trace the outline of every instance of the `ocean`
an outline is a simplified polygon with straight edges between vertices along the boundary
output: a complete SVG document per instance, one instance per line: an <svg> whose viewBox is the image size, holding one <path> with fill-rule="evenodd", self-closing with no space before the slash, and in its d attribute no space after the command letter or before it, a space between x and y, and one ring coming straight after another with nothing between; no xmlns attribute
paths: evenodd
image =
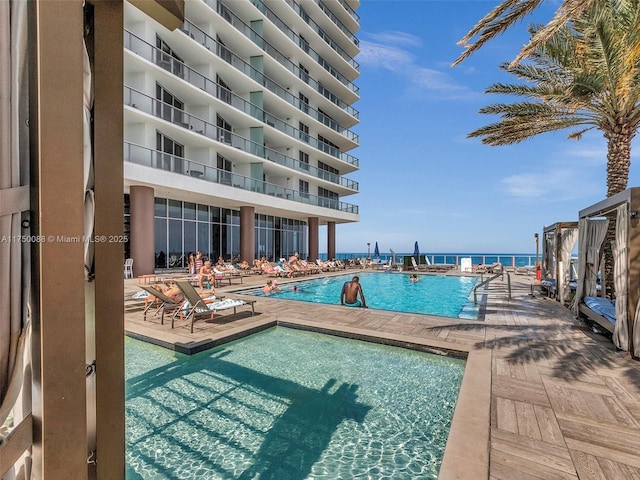
<svg viewBox="0 0 640 480"><path fill-rule="evenodd" d="M420 253L420 264L426 264L425 258L427 258L431 264L437 264L460 265L460 258L470 257L473 265L483 264L488 265L499 262L505 266L522 267L535 266L536 262L536 255L532 253ZM367 258L369 255L367 252L357 252L355 253L337 253L336 258L340 260L346 260L356 258ZM377 259L371 251L370 255L372 259L384 263L394 259L392 253L381 253ZM404 263L404 257L410 257L415 256L411 253L403 253L397 252L395 255L395 262L400 264ZM327 260L327 254L320 254L321 260ZM537 261L541 260L540 254Z"/></svg>

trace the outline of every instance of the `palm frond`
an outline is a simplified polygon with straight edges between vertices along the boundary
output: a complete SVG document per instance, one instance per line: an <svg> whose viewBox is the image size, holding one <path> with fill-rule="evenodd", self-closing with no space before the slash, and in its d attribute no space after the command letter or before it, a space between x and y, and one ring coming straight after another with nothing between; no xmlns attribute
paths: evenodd
<svg viewBox="0 0 640 480"><path fill-rule="evenodd" d="M465 48L463 52L452 64L453 67L458 64L474 52L483 46L486 42L507 30L513 24L529 15L541 4L543 0L504 0L476 24L458 43ZM468 43L474 36L478 36L477 40L473 43Z"/></svg>

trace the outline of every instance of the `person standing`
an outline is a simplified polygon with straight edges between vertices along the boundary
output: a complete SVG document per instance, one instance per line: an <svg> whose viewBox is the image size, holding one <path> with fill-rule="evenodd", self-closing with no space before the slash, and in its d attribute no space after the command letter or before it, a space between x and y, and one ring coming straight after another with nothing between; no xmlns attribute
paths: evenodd
<svg viewBox="0 0 640 480"><path fill-rule="evenodd" d="M201 251L197 251L194 262L194 274L199 275L202 267L204 263L202 253Z"/></svg>

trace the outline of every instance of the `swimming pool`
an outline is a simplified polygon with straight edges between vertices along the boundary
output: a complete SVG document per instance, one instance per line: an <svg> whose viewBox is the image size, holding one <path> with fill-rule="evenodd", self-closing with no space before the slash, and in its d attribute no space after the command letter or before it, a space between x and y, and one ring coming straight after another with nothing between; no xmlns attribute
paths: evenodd
<svg viewBox="0 0 640 480"><path fill-rule="evenodd" d="M126 338L126 437L127 479L252 479L271 480L359 478L428 479L437 478L465 366L464 360L279 327L275 328L190 357L132 339Z"/></svg>
<svg viewBox="0 0 640 480"><path fill-rule="evenodd" d="M357 273L364 292L368 307L399 312L427 314L466 319L477 319L479 309L469 297L477 282L477 278L451 275L419 275L420 281L416 282L409 281L409 274L375 272L359 273ZM340 304L340 293L344 282L351 279L354 274L327 277L316 277L292 283L281 284L280 290L269 295L270 297L319 303ZM242 290L243 294L265 296L261 288Z"/></svg>

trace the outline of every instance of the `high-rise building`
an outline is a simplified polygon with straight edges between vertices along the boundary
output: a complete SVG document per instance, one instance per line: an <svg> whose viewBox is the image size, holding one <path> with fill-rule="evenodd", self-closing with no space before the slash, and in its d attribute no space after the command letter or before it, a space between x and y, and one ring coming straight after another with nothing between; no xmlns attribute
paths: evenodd
<svg viewBox="0 0 640 480"><path fill-rule="evenodd" d="M335 255L336 224L359 221L358 206L343 199L358 192L358 183L347 176L359 168L359 159L348 153L358 146L358 135L352 131L360 117L353 105L359 98L358 87L353 83L360 73L355 57L359 50L356 34L359 28L358 0L186 0L184 23L173 32L160 25L132 4L125 4L124 168L126 256L134 259L135 274L150 273L156 268L185 266L188 253L200 251L207 257L239 258L250 262L255 258L277 259L298 252L301 258L316 259L323 241L330 257ZM320 227L326 226L326 238L320 239Z"/></svg>

